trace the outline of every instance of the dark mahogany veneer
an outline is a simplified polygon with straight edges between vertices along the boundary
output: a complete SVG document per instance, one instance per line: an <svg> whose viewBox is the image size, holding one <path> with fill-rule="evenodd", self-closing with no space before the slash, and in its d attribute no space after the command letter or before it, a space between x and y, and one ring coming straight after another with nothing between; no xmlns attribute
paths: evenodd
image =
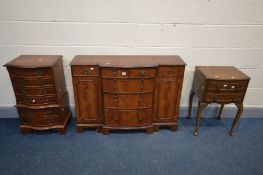
<svg viewBox="0 0 263 175"><path fill-rule="evenodd" d="M108 134L110 130L123 129L145 129L149 133L158 130L159 126L169 126L173 131L177 130L178 124L178 117L180 100L184 74L185 64L179 56L91 56L83 55L81 56L76 56L71 63L71 68L77 116L77 131L82 132L84 128L96 128L104 134Z"/></svg>
<svg viewBox="0 0 263 175"><path fill-rule="evenodd" d="M62 60L62 56L52 55L22 55L4 65L8 70L12 83L17 102L16 106L20 117L20 130L22 134L27 134L31 129L38 130L57 129L60 134L64 134L68 122L71 115L71 112L69 107L68 96L66 89Z"/></svg>
<svg viewBox="0 0 263 175"><path fill-rule="evenodd" d="M234 136L234 128L240 117L243 111L243 102L247 89L250 79L248 76L236 68L232 66L197 66L195 71L193 83L189 101L189 119L191 115L192 101L195 94L199 98L198 106L196 126L194 133L196 137L199 133L199 127L201 115L202 111L206 108L208 104L212 103L216 103L221 104L221 107L218 115L218 119L221 119L221 115L225 104L233 103L237 106L238 110L237 114L232 125L229 135Z"/></svg>

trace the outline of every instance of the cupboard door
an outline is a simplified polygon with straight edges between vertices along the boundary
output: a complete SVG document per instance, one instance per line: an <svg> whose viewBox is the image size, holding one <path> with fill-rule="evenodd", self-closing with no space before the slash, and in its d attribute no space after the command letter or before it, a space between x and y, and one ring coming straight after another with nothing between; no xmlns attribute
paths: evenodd
<svg viewBox="0 0 263 175"><path fill-rule="evenodd" d="M177 121L178 111L180 99L180 84L177 78L175 77L160 77L158 81L158 92L157 96L158 100L157 103L157 107L156 120L160 122L170 122Z"/></svg>
<svg viewBox="0 0 263 175"><path fill-rule="evenodd" d="M100 104L99 98L100 98L99 82L99 78L97 77L74 77L73 79L76 108L77 114L77 122L86 123L97 123L101 121L100 110L99 108Z"/></svg>

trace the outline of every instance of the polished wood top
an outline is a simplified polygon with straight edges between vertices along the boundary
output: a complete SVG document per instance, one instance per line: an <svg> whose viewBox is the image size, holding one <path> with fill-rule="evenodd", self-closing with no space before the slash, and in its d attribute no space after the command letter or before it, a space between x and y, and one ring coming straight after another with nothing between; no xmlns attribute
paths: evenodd
<svg viewBox="0 0 263 175"><path fill-rule="evenodd" d="M207 79L222 80L246 80L251 78L249 77L238 69L236 67L232 66L197 66L196 69L198 69Z"/></svg>
<svg viewBox="0 0 263 175"><path fill-rule="evenodd" d="M12 67L29 68L46 67L51 67L63 56L59 55L21 55L9 62L4 65L6 67Z"/></svg>
<svg viewBox="0 0 263 175"><path fill-rule="evenodd" d="M120 56L116 56L108 55L110 56L102 55L76 55L71 63L72 66L77 65L98 65L101 67L151 67L155 67L159 65L167 65L167 66L171 65L182 66L186 65L184 61L178 56L141 56L137 55L131 56L124 56L118 55Z"/></svg>

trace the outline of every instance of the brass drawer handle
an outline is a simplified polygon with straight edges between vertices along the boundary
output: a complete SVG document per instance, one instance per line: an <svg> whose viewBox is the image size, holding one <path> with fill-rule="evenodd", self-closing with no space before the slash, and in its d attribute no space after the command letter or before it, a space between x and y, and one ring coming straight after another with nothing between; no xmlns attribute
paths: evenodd
<svg viewBox="0 0 263 175"><path fill-rule="evenodd" d="M113 69L112 72L115 77L117 74L117 69Z"/></svg>
<svg viewBox="0 0 263 175"><path fill-rule="evenodd" d="M146 71L145 70L141 70L141 71L140 75L143 76L145 76Z"/></svg>
<svg viewBox="0 0 263 175"><path fill-rule="evenodd" d="M216 86L217 90L218 91L222 90L221 89L220 85L218 85Z"/></svg>
<svg viewBox="0 0 263 175"><path fill-rule="evenodd" d="M139 98L138 103L138 105L142 105L143 103L143 99L141 98Z"/></svg>
<svg viewBox="0 0 263 175"><path fill-rule="evenodd" d="M117 91L118 89L118 84L117 83L113 85L114 90Z"/></svg>
<svg viewBox="0 0 263 175"><path fill-rule="evenodd" d="M116 116L114 117L115 121L119 121L119 116Z"/></svg>
<svg viewBox="0 0 263 175"><path fill-rule="evenodd" d="M138 120L140 123L143 119L142 116L138 116Z"/></svg>
<svg viewBox="0 0 263 175"><path fill-rule="evenodd" d="M141 91L144 87L144 80L141 80L140 85Z"/></svg>
<svg viewBox="0 0 263 175"><path fill-rule="evenodd" d="M83 70L83 74L87 74L85 75L89 74L89 72L88 68L84 68Z"/></svg>
<svg viewBox="0 0 263 175"><path fill-rule="evenodd" d="M118 96L115 95L114 97L114 101L115 103L118 102Z"/></svg>
<svg viewBox="0 0 263 175"><path fill-rule="evenodd" d="M226 91L228 87L228 85L227 84L221 85L219 83L216 87L218 92L219 91Z"/></svg>

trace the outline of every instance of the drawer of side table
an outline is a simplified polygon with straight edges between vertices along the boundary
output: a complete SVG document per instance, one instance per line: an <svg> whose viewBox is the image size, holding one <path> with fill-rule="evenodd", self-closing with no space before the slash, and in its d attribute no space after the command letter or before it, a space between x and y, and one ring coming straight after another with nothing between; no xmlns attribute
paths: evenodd
<svg viewBox="0 0 263 175"><path fill-rule="evenodd" d="M219 80L221 81L215 80L209 80L207 84L207 91L216 92L241 92L246 91L246 90L248 83L247 81L225 81Z"/></svg>
<svg viewBox="0 0 263 175"><path fill-rule="evenodd" d="M216 93L210 92L206 92L203 98L204 100L205 101L209 103L227 103L225 104L230 103L239 103L243 102L244 96L244 94L242 93L228 94Z"/></svg>
<svg viewBox="0 0 263 175"><path fill-rule="evenodd" d="M146 126L152 125L151 124L152 120L152 110L125 110L117 111L119 110L104 110L105 124L107 126L126 127Z"/></svg>
<svg viewBox="0 0 263 175"><path fill-rule="evenodd" d="M152 93L147 93L143 94L104 94L104 108L113 108L118 109L116 108L123 109L127 109L146 108L151 108L152 106L153 101L152 100Z"/></svg>

